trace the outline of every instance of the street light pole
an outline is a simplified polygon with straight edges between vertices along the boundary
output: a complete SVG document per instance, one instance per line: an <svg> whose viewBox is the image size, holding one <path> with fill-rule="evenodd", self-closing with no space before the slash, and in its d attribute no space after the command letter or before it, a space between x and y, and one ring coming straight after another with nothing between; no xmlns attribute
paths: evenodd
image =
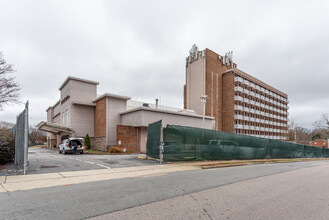
<svg viewBox="0 0 329 220"><path fill-rule="evenodd" d="M206 108L207 95L203 95L200 97L203 104L203 126L204 128L205 114L205 106Z"/></svg>

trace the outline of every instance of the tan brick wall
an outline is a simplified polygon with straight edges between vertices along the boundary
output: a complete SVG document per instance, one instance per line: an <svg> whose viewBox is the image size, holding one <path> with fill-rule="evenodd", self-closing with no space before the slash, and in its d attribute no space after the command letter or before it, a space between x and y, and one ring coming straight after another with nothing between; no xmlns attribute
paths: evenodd
<svg viewBox="0 0 329 220"><path fill-rule="evenodd" d="M96 102L95 112L94 119L94 136L97 137L101 137L106 136L106 97L104 97L104 98Z"/></svg>
<svg viewBox="0 0 329 220"><path fill-rule="evenodd" d="M232 72L231 74L227 74L223 75L223 101L222 105L223 111L223 116L222 121L223 119L223 125L222 130L226 132L230 132L233 133L234 131L234 82L234 75Z"/></svg>
<svg viewBox="0 0 329 220"><path fill-rule="evenodd" d="M93 137L89 138L91 139L91 149L94 150L103 151L107 151L106 141L106 137L104 136L102 137Z"/></svg>
<svg viewBox="0 0 329 220"><path fill-rule="evenodd" d="M132 126L129 126L117 125L117 147L122 148L120 149L125 149L130 152L135 152L139 151L137 144L138 144L138 135L137 129L140 129ZM119 141L121 141L121 143L119 146Z"/></svg>

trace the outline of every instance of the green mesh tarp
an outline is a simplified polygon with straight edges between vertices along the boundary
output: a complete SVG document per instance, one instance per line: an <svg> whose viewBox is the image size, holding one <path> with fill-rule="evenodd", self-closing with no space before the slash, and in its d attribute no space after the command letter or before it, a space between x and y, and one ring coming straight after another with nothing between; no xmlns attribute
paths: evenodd
<svg viewBox="0 0 329 220"><path fill-rule="evenodd" d="M244 159L286 158L325 157L329 157L329 150L321 148L285 142L281 141L236 134L198 128L186 127L182 126L168 125L165 131L164 138L164 161L171 161L194 160L221 160Z"/></svg>
<svg viewBox="0 0 329 220"><path fill-rule="evenodd" d="M161 134L162 124L162 120L155 122L148 125L147 147L146 153L147 155L148 156L159 159L159 147L161 143Z"/></svg>

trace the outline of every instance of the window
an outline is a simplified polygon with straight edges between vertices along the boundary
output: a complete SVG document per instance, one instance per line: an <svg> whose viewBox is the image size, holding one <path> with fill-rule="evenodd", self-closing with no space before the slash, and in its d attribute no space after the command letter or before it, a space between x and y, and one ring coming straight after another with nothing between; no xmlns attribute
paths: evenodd
<svg viewBox="0 0 329 220"><path fill-rule="evenodd" d="M63 112L62 113L62 123L67 123L69 120L69 113L68 109Z"/></svg>

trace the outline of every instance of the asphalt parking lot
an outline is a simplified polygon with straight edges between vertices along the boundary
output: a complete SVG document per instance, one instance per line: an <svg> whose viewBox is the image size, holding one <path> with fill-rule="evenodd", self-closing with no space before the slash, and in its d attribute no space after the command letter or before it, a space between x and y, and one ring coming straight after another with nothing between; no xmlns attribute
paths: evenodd
<svg viewBox="0 0 329 220"><path fill-rule="evenodd" d="M52 172L78 171L83 170L107 169L124 167L143 166L147 165L158 164L158 161L148 160L144 160L138 159L138 156L143 156L146 154L108 155L80 154L76 155L68 154L61 154L56 150L52 150L44 148L29 148L29 152L28 157L29 165L27 170L27 174L51 173ZM0 171L0 176L9 175L20 175L23 173L16 169L14 163L9 163L2 167Z"/></svg>

